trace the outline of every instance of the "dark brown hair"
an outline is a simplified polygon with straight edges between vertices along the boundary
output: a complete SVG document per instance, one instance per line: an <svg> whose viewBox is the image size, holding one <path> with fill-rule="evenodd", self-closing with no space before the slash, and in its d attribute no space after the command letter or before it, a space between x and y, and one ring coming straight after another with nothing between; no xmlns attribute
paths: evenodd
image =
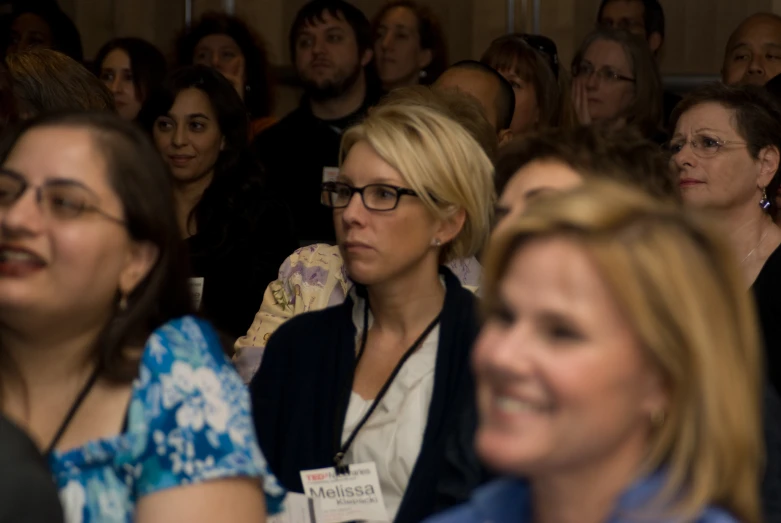
<svg viewBox="0 0 781 523"><path fill-rule="evenodd" d="M781 105L765 88L757 86L730 86L720 83L713 83L701 87L689 93L676 107L671 116L670 129L674 131L680 118L684 113L697 106L708 103L714 103L734 112L733 124L735 130L747 144L747 149L752 158L757 159L761 150L767 147L775 147L781 154ZM777 200L771 195L776 195L781 185L780 167L766 188L770 203L769 213L774 219L778 212Z"/></svg>
<svg viewBox="0 0 781 523"><path fill-rule="evenodd" d="M658 134L661 128L663 109L663 90L661 78L657 64L651 52L647 42L640 37L623 30L604 28L600 28L586 37L573 58L572 65L573 69L581 63L588 48L595 42L599 40L605 40L617 43L622 46L631 68L634 79L635 96L632 103L622 116L626 118L628 124L637 126L646 137L652 137Z"/></svg>
<svg viewBox="0 0 781 523"><path fill-rule="evenodd" d="M103 83L84 67L64 54L49 49L35 49L6 56L6 64L13 80L13 90L19 104L20 113L27 118L46 112L77 110L90 111L106 111L115 112L113 95Z"/></svg>
<svg viewBox="0 0 781 523"><path fill-rule="evenodd" d="M407 8L414 13L418 23L417 27L421 49L430 50L432 54L432 59L429 65L424 68L425 76L419 80L422 85L432 85L440 75L444 72L448 65L447 46L445 36L438 18L430 8L413 0L393 0L384 4L372 21L372 38L376 40L379 27L385 15L392 9L399 7Z"/></svg>
<svg viewBox="0 0 781 523"><path fill-rule="evenodd" d="M593 125L567 129L550 129L515 140L503 147L497 160L495 178L497 194L501 194L510 180L519 169L534 161L556 161L564 163L583 176L611 179L642 189L647 193L658 198L679 200L680 196L669 165L669 158L658 145L643 138L638 130L630 128L617 129L604 125Z"/></svg>
<svg viewBox="0 0 781 523"><path fill-rule="evenodd" d="M13 91L13 86L11 77L6 67L0 62L0 134L2 134L8 126L17 122L19 117L17 103Z"/></svg>
<svg viewBox="0 0 781 523"><path fill-rule="evenodd" d="M156 90L162 83L167 71L167 62L161 51L152 44L145 40L133 37L126 37L113 39L103 45L96 55L93 64L93 69L96 76L100 77L102 73L103 63L109 53L118 49L124 51L128 56L134 84L139 102L144 102L152 92Z"/></svg>
<svg viewBox="0 0 781 523"><path fill-rule="evenodd" d="M22 136L34 129L44 127L68 127L88 130L105 161L110 184L121 200L128 233L134 241L152 243L158 250L158 258L150 272L128 297L127 308L123 311L116 309L113 317L105 327L95 348L95 357L101 366L102 375L111 380L126 383L132 381L138 374L138 357L127 353L128 348L143 346L151 333L170 320L192 313L192 305L187 280L186 256L174 212L171 180L163 160L146 135L139 127L110 113L79 112L46 114L26 122L0 145L0 163L4 162Z"/></svg>
<svg viewBox="0 0 781 523"><path fill-rule="evenodd" d="M540 116L539 123L541 127L555 126L559 124L561 101L561 93L557 79L551 67L541 53L530 46L522 36L513 34L500 37L492 42L481 58L481 62L498 71L511 71L534 87L536 100Z"/></svg>

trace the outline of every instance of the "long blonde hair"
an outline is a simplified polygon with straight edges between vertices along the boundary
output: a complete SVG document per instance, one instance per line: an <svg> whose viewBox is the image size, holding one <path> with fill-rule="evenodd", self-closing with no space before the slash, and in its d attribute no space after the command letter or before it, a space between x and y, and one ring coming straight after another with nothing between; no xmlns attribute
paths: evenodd
<svg viewBox="0 0 781 523"><path fill-rule="evenodd" d="M676 516L692 519L708 505L722 506L744 523L757 523L761 520L758 487L763 456L761 433L761 354L755 312L731 252L706 223L671 204L666 204L614 182L594 181L576 190L542 199L492 241L486 256L484 298L488 311L497 298L497 290L512 257L531 238L562 236L577 241L593 260L634 329L649 358L665 381L669 399L664 424L651 433L648 458L639 474L648 474L660 468L666 470L665 485L657 501Z"/></svg>
<svg viewBox="0 0 781 523"><path fill-rule="evenodd" d="M495 198L493 183L493 166L483 149L465 129L449 116L431 107L412 102L376 106L361 124L347 130L342 138L340 164L357 142L366 142L387 163L395 169L433 215L440 219L446 219L460 208L467 214L464 226L457 236L442 249L442 262L474 256L483 248L488 237Z"/></svg>

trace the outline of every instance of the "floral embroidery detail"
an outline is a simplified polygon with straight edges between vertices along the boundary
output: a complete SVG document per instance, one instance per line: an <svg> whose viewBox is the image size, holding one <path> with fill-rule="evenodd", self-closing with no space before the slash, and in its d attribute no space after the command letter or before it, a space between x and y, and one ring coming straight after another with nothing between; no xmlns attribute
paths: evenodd
<svg viewBox="0 0 781 523"><path fill-rule="evenodd" d="M165 325L150 336L133 389L127 422L127 432L113 438L91 442L80 448L62 454L54 452L50 464L58 484L67 522L129 522L133 520L134 508L140 497L165 489L209 480L242 476L262 478L270 515L279 512L285 492L271 473L258 446L251 417L249 395L240 378L224 355L216 335L206 323L191 317L186 317Z"/></svg>

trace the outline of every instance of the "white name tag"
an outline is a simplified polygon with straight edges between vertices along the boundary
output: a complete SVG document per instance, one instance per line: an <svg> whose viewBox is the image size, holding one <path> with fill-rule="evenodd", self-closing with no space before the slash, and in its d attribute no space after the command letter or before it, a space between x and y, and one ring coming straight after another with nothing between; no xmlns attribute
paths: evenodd
<svg viewBox="0 0 781 523"><path fill-rule="evenodd" d="M202 298L204 286L204 277L196 277L194 278L190 278L189 281L191 295L195 309L199 310Z"/></svg>
<svg viewBox="0 0 781 523"><path fill-rule="evenodd" d="M339 173L339 168L335 167L324 167L322 173L322 183L330 182L334 182L337 180Z"/></svg>
<svg viewBox="0 0 781 523"><path fill-rule="evenodd" d="M341 475L332 467L300 472L305 495L313 499L317 514L317 523L342 523L359 520L388 522L388 517L380 487L375 463L349 464L349 473Z"/></svg>

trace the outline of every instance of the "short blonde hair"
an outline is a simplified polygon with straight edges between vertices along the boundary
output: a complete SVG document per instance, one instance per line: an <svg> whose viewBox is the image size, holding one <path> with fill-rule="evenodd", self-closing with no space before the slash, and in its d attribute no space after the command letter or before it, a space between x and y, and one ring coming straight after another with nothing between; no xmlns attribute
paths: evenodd
<svg viewBox="0 0 781 523"><path fill-rule="evenodd" d="M651 433L648 458L639 474L648 474L663 466L667 472L666 483L657 501L687 522L708 505L722 506L742 522L756 523L762 520L758 492L763 451L761 420L761 355L755 311L731 251L705 222L672 204L663 203L632 189L605 180L589 182L579 189L549 197L532 205L526 214L493 239L487 253L483 291L486 311L498 300L498 288L512 257L528 242L539 238L562 237L576 241L595 263L644 348L647 356L664 380L670 400L663 424Z"/></svg>
<svg viewBox="0 0 781 523"><path fill-rule="evenodd" d="M341 141L340 165L357 142L366 142L387 163L395 169L433 215L440 219L446 219L460 208L467 214L464 226L457 236L442 249L442 262L475 256L483 247L488 237L495 198L492 176L493 167L482 148L468 132L454 120L441 111L416 103L400 103L375 107L362 123L346 131Z"/></svg>

